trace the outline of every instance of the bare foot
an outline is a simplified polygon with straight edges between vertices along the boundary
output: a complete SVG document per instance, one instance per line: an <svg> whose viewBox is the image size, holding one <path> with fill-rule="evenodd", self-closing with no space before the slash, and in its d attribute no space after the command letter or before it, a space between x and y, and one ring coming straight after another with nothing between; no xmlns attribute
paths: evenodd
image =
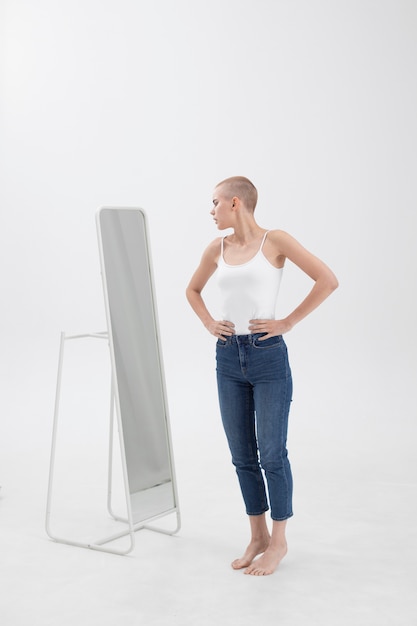
<svg viewBox="0 0 417 626"><path fill-rule="evenodd" d="M270 575L275 571L281 561L287 553L287 544L283 544L278 547L269 546L261 557L248 566L244 573L250 575L259 576Z"/></svg>
<svg viewBox="0 0 417 626"><path fill-rule="evenodd" d="M251 541L242 557L233 561L231 565L233 569L241 569L249 566L252 562L255 557L263 553L269 547L270 538L268 534L265 538L257 540L251 540Z"/></svg>

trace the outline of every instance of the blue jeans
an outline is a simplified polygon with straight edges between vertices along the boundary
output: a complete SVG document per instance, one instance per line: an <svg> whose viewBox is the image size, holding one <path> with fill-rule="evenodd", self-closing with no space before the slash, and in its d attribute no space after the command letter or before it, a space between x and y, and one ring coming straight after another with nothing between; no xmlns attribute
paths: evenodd
<svg viewBox="0 0 417 626"><path fill-rule="evenodd" d="M286 346L282 336L275 336L260 342L261 334L231 336L224 341L219 339L216 346L217 376L220 409L223 424L248 515L261 515L269 509L263 472L266 480L272 519L279 521L292 517L292 476L286 445L289 409L292 397L292 381Z"/></svg>

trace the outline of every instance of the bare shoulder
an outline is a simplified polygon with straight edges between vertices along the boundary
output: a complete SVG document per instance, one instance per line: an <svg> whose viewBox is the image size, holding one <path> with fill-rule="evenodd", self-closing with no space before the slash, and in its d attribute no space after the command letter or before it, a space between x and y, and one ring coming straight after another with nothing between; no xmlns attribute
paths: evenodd
<svg viewBox="0 0 417 626"><path fill-rule="evenodd" d="M283 244L284 246L290 242L295 242L296 240L287 232L283 230L279 229L274 229L269 231L268 232L268 238L273 244L278 245Z"/></svg>
<svg viewBox="0 0 417 626"><path fill-rule="evenodd" d="M297 250L300 252L305 249L300 242L287 232L283 230L280 229L270 230L267 238L273 246L277 255L287 257L291 256L291 253Z"/></svg>
<svg viewBox="0 0 417 626"><path fill-rule="evenodd" d="M264 247L264 253L266 257L275 267L279 268L283 267L285 260L288 256L289 242L293 239L289 234L282 230L278 229L269 230Z"/></svg>
<svg viewBox="0 0 417 626"><path fill-rule="evenodd" d="M217 264L221 251L221 245L222 237L217 237L211 242L209 244L206 248L203 254L203 259Z"/></svg>
<svg viewBox="0 0 417 626"><path fill-rule="evenodd" d="M324 262L303 246L300 242L287 232L282 230L273 230L267 235L270 239L270 243L273 247L279 259L283 260L288 259L294 263L307 274L315 280L321 277L333 285L337 286L337 280L333 273Z"/></svg>

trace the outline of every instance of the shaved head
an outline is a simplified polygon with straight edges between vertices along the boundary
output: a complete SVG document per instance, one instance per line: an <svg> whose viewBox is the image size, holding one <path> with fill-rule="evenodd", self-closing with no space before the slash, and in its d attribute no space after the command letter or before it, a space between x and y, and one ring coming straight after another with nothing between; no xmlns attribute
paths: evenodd
<svg viewBox="0 0 417 626"><path fill-rule="evenodd" d="M225 179L216 185L216 189L221 189L222 194L228 199L235 197L239 198L245 207L252 212L253 212L256 206L258 195L256 187L253 184L248 178L241 176L235 176Z"/></svg>

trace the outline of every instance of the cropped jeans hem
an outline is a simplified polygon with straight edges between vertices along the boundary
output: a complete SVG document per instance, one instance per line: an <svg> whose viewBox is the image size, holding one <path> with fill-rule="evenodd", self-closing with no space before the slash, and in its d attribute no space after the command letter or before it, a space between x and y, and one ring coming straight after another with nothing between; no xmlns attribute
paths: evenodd
<svg viewBox="0 0 417 626"><path fill-rule="evenodd" d="M284 517L280 518L276 518L271 515L271 519L274 521L280 522L281 521L285 521L293 516L293 515L292 511L291 513ZM269 507L263 511L259 513L257 513L247 512L247 515L251 517L258 517L265 514L269 509Z"/></svg>
<svg viewBox="0 0 417 626"><path fill-rule="evenodd" d="M246 511L247 515L253 517L255 517L263 515L269 510L269 507L266 507L265 509L259 512L250 512Z"/></svg>
<svg viewBox="0 0 417 626"><path fill-rule="evenodd" d="M285 521L293 516L293 513L290 513L290 514L282 518L275 518L271 516L271 519L274 521L280 522L281 521Z"/></svg>

